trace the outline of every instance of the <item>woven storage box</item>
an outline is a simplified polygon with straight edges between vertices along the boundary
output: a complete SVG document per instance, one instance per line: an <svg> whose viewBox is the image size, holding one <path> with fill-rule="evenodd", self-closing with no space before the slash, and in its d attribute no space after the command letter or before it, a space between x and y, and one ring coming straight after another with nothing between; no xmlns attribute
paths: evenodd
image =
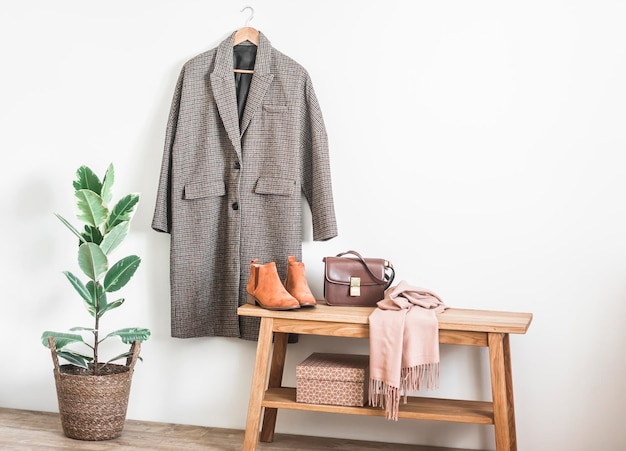
<svg viewBox="0 0 626 451"><path fill-rule="evenodd" d="M296 401L302 403L350 406L364 406L367 401L368 395L367 391L369 374L369 355L357 355L322 353L313 353L296 367Z"/></svg>

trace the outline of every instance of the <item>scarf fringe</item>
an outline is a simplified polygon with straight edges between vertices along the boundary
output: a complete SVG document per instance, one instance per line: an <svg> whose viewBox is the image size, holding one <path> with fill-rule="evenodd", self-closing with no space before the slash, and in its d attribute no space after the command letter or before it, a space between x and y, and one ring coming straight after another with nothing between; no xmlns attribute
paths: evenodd
<svg viewBox="0 0 626 451"><path fill-rule="evenodd" d="M386 418L397 421L398 417L398 410L400 395L400 391L398 387L394 387L389 385L383 381L379 380L370 379L369 384L369 405L375 407L380 407L386 410Z"/></svg>
<svg viewBox="0 0 626 451"><path fill-rule="evenodd" d="M438 362L401 369L401 387L394 387L389 385L382 380L369 379L369 405L375 407L380 407L385 409L387 419L398 420L399 402L402 394L405 405L407 401L408 392L417 391L424 389L431 390L439 388L439 364Z"/></svg>
<svg viewBox="0 0 626 451"><path fill-rule="evenodd" d="M439 388L439 362L434 363L418 365L413 367L401 369L401 389L405 395L405 403L406 401L406 392L411 391L418 391L423 389L432 390Z"/></svg>

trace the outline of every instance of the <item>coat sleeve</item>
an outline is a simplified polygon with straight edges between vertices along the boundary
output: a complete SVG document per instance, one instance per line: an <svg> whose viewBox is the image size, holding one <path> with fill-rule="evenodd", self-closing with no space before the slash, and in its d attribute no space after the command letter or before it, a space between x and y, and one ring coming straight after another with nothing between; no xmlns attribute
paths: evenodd
<svg viewBox="0 0 626 451"><path fill-rule="evenodd" d="M306 107L303 116L301 143L302 149L302 189L309 205L311 210L313 231L313 240L318 241L324 241L338 236L338 231L335 213L332 186L328 140L321 110L312 85L311 79L307 73L305 84Z"/></svg>
<svg viewBox="0 0 626 451"><path fill-rule="evenodd" d="M165 141L155 207L152 223L152 228L157 231L167 233L171 233L171 187L172 165L172 155L176 134L180 105L182 87L184 76L184 67L180 74L177 82L169 115L166 131Z"/></svg>

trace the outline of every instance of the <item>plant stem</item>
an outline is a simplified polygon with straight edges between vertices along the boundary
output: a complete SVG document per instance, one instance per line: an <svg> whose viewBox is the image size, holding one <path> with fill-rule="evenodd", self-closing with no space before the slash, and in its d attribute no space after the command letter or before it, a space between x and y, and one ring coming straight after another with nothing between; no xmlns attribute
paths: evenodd
<svg viewBox="0 0 626 451"><path fill-rule="evenodd" d="M94 281L94 284L96 292L95 318L94 343L93 351L94 361L94 375L98 375L99 373L98 355L99 335L99 316L100 299L98 283Z"/></svg>

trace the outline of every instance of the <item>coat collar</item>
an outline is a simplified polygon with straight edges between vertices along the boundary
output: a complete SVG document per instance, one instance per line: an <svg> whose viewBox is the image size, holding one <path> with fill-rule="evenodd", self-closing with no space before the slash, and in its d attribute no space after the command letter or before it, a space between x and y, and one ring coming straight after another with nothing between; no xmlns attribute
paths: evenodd
<svg viewBox="0 0 626 451"><path fill-rule="evenodd" d="M259 43L255 62L254 71L243 114L240 129L237 108L235 81L233 70L233 40L235 32L218 45L214 69L210 76L212 89L220 116L228 135L241 159L241 139L254 115L260 108L261 104L274 76L270 71L270 66L272 54L272 47L269 40L260 32Z"/></svg>
<svg viewBox="0 0 626 451"><path fill-rule="evenodd" d="M221 77L229 77L233 78L233 46L235 31L218 45L215 65L213 74L217 74ZM259 31L259 44L256 57L254 70L256 75L264 75L270 73L270 66L272 50L271 43L263 33Z"/></svg>

